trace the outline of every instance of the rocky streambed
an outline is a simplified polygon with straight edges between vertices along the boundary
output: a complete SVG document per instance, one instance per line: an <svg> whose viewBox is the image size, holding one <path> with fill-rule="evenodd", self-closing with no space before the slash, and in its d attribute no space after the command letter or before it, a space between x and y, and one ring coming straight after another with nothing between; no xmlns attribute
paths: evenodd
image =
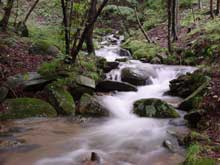
<svg viewBox="0 0 220 165"><path fill-rule="evenodd" d="M129 52L120 48L120 42L122 38L117 39L110 35L110 39L104 39L113 43L104 42L102 48L96 52L98 56L103 58L100 64L106 72L106 80L96 84L96 97L91 99L89 95L84 95L82 101L83 108L80 109L80 113L89 116L91 115L102 118L82 118L78 117L47 119L31 119L15 121L4 124L8 130L4 131L7 134L1 135L1 139L6 138L13 138L5 149L0 151L0 162L7 165L14 164L31 165L29 164L44 165L68 165L70 164L77 165L93 163L119 165L134 165L158 164L162 165L171 164L177 164L183 162L185 158L185 151L179 144L175 135L187 132L186 123L183 118L186 113L176 108L183 101L176 92L181 88L177 88L182 85L177 81L172 81L174 88L171 88L171 93L167 93L171 81L182 75L194 72L197 68L182 66L153 65L131 59ZM88 104L88 99L94 103L94 99L97 104ZM94 158L94 163L89 160ZM173 94L177 96L169 96Z"/></svg>

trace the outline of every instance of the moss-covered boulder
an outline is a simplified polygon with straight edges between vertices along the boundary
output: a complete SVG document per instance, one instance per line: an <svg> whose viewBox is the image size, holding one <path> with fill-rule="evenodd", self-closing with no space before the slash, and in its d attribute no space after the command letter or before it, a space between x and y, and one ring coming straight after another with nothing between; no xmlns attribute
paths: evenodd
<svg viewBox="0 0 220 165"><path fill-rule="evenodd" d="M84 94L81 98L80 101L80 105L77 113L83 116L88 117L102 117L109 116L109 111L104 107L100 104L96 98L88 94Z"/></svg>
<svg viewBox="0 0 220 165"><path fill-rule="evenodd" d="M180 117L180 116L172 106L161 100L159 99L152 98L148 99L143 99L139 100L134 103L134 107L133 112L139 116L142 117L147 117L164 118L175 118Z"/></svg>
<svg viewBox="0 0 220 165"><path fill-rule="evenodd" d="M9 99L3 102L3 106L5 107L5 111L1 112L0 113L0 120L14 119L18 119L32 117L55 117L57 114L55 109L48 103L42 100L33 98L19 98L15 99Z"/></svg>
<svg viewBox="0 0 220 165"><path fill-rule="evenodd" d="M203 94L204 94L209 83L210 79L211 78L207 77L206 78L203 83L204 84L202 84L190 95L186 98L184 100L179 106L179 109L187 111L191 111L189 110L200 108L200 104L201 104L203 98Z"/></svg>
<svg viewBox="0 0 220 165"><path fill-rule="evenodd" d="M62 87L55 86L57 85L55 84L51 84L46 87L46 91L48 92L49 96L49 100L51 104L52 105L53 105L56 110L58 114L65 115L74 115L75 113L75 104L72 96L67 90Z"/></svg>
<svg viewBox="0 0 220 165"><path fill-rule="evenodd" d="M178 77L178 78L171 81L170 82L170 91L167 93L174 96L178 96L184 98L188 97L190 95L205 83L206 84L209 79L208 77L204 75L204 73L199 70L198 70L193 73L187 73L186 75L182 75ZM205 85L204 87L206 87Z"/></svg>
<svg viewBox="0 0 220 165"><path fill-rule="evenodd" d="M31 54L40 55L49 55L56 56L60 54L61 53L59 49L56 46L52 45L46 41L42 40L40 40L34 43L33 44L29 49L29 53Z"/></svg>

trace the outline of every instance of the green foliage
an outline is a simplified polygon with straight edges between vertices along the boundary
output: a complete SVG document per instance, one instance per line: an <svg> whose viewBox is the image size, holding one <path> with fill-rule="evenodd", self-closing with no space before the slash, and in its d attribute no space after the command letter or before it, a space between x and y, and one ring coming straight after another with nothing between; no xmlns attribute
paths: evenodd
<svg viewBox="0 0 220 165"><path fill-rule="evenodd" d="M120 15L120 14L126 17L132 15L134 13L134 9L131 8L126 6L109 5L108 5L104 8L103 13L104 14L108 15L111 14L116 15Z"/></svg>
<svg viewBox="0 0 220 165"><path fill-rule="evenodd" d="M122 45L122 47L129 50L132 54L135 59L143 59L143 58L150 61L151 60L160 52L164 50L162 49L158 46L154 44L151 44L140 40L136 40L130 39Z"/></svg>
<svg viewBox="0 0 220 165"><path fill-rule="evenodd" d="M64 75L65 75L66 78L59 80L61 85L75 80L76 75L83 75L93 79L96 80L100 79L101 72L97 67L96 62L97 64L97 60L95 56L89 56L80 54L77 61L74 65L67 64L66 65L62 59L56 59L50 62L45 62L47 63L42 64L38 71L40 74L46 77L60 77Z"/></svg>
<svg viewBox="0 0 220 165"><path fill-rule="evenodd" d="M204 158L199 155L202 150L202 147L200 145L196 144L192 144L187 150L187 154L186 159L184 163L184 165L215 165L215 160L208 158Z"/></svg>
<svg viewBox="0 0 220 165"><path fill-rule="evenodd" d="M28 25L28 26L30 33L30 37L33 42L36 42L42 40L46 43L52 45L56 46L57 47L61 50L64 51L64 49L65 45L63 36L61 32L61 27L59 26L48 26L32 25Z"/></svg>

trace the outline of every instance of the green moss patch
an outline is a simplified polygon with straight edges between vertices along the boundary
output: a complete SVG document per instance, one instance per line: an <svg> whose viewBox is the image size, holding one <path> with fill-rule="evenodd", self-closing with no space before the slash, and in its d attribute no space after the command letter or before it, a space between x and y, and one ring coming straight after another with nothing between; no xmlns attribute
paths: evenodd
<svg viewBox="0 0 220 165"><path fill-rule="evenodd" d="M32 117L55 117L57 114L55 109L48 103L42 100L33 98L18 98L16 99L10 99L6 100L3 104L4 105L6 110L5 111L0 113L0 118L1 120L12 119L16 119Z"/></svg>

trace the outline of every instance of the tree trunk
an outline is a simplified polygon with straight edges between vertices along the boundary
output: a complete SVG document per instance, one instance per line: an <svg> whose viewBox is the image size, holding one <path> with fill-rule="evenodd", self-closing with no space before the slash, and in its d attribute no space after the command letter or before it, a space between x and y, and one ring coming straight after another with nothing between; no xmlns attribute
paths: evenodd
<svg viewBox="0 0 220 165"><path fill-rule="evenodd" d="M61 0L61 3L63 15L63 23L64 27L65 39L65 44L66 54L69 55L70 51L70 45L69 30L68 24L67 11L67 7L65 1L66 0Z"/></svg>
<svg viewBox="0 0 220 165"><path fill-rule="evenodd" d="M149 43L151 43L152 42L148 34L147 35L147 31L146 33L141 23L137 13L137 9L135 7L135 13L136 19L138 23L138 25L140 29L144 35L146 39L148 42Z"/></svg>
<svg viewBox="0 0 220 165"><path fill-rule="evenodd" d="M9 20L11 13L11 11L13 7L14 0L8 0L7 3L7 7L6 5L5 12L3 18L0 23L0 25L3 31L6 31L8 27Z"/></svg>
<svg viewBox="0 0 220 165"><path fill-rule="evenodd" d="M93 41L93 37L94 23L89 29L86 35L85 39L87 47L87 50L89 54L95 53L95 51ZM92 23L93 19L95 16L97 11L96 7L97 3L97 0L92 0L91 2L90 9L89 9L87 22L88 24Z"/></svg>
<svg viewBox="0 0 220 165"><path fill-rule="evenodd" d="M202 9L202 0L198 0L198 8L201 9Z"/></svg>
<svg viewBox="0 0 220 165"><path fill-rule="evenodd" d="M216 6L217 4L216 9L216 15L219 15L220 11L220 0L217 0Z"/></svg>
<svg viewBox="0 0 220 165"><path fill-rule="evenodd" d="M35 2L28 12L23 22L25 25L30 15L36 6L38 4L39 0L36 0Z"/></svg>
<svg viewBox="0 0 220 165"><path fill-rule="evenodd" d="M213 5L213 0L210 0L210 16L213 20L214 18Z"/></svg>
<svg viewBox="0 0 220 165"><path fill-rule="evenodd" d="M178 40L177 31L177 0L172 0L172 31L173 41L174 41Z"/></svg>
<svg viewBox="0 0 220 165"><path fill-rule="evenodd" d="M172 0L167 0L168 3L167 4L168 18L168 48L169 52L172 52L171 38L171 34L172 20Z"/></svg>
<svg viewBox="0 0 220 165"><path fill-rule="evenodd" d="M95 16L91 22L86 24L82 34L80 38L77 46L76 47L72 47L71 54L73 62L74 64L75 62L75 61L79 52L80 51L85 40L85 38L87 34L90 29L95 23L97 20L97 19L101 13L103 9L108 2L108 0L103 0L102 4L101 5L97 11L96 15Z"/></svg>

